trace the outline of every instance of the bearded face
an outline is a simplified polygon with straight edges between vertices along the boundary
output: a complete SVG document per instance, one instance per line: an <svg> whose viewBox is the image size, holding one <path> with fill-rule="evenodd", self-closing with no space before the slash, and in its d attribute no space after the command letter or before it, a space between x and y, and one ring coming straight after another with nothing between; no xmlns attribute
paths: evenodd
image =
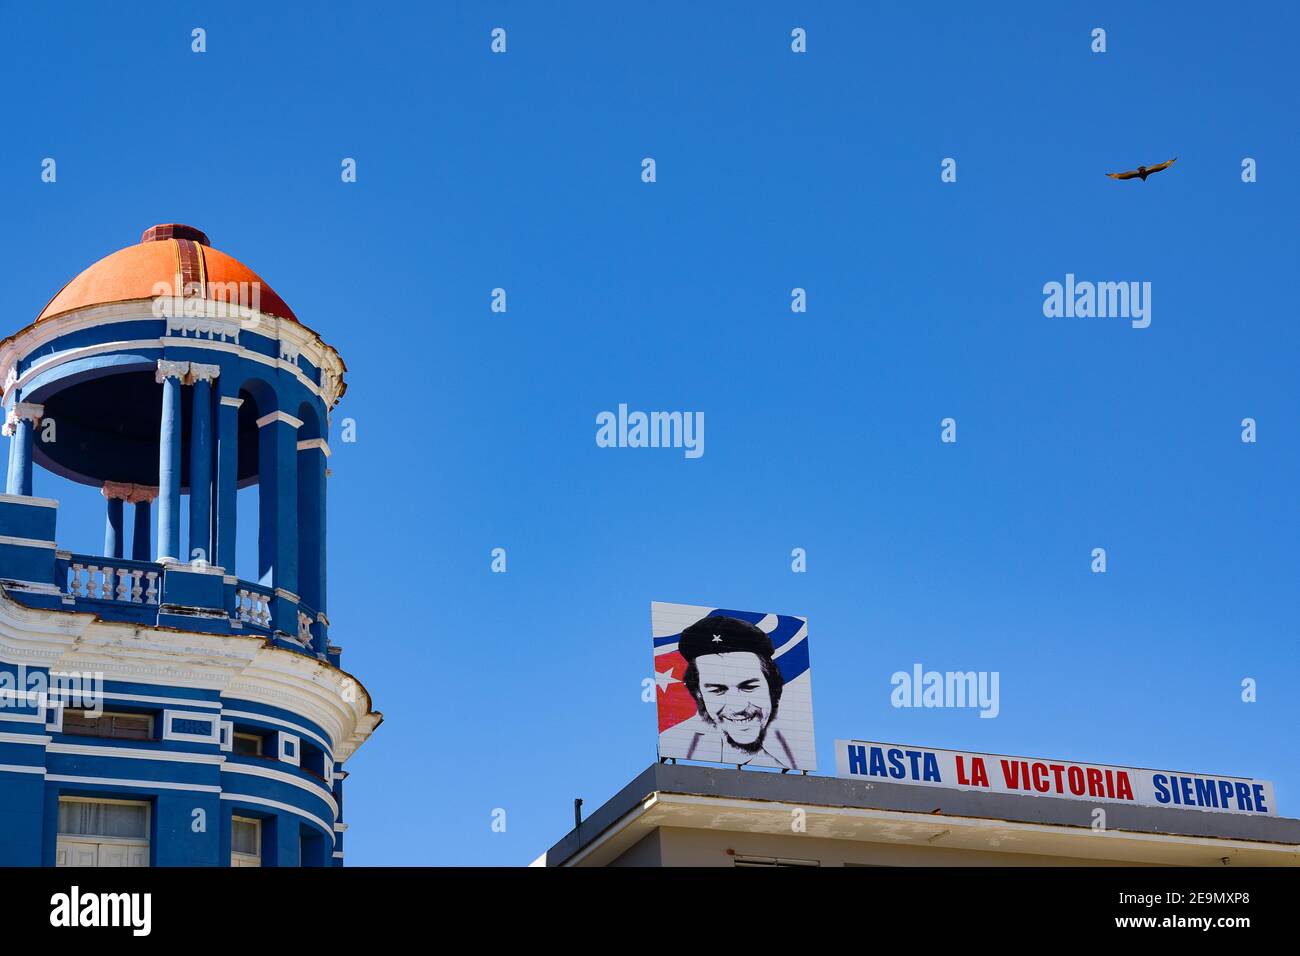
<svg viewBox="0 0 1300 956"><path fill-rule="evenodd" d="M761 749L768 725L775 711L768 679L759 656L747 651L700 655L694 663L698 673L698 700L703 716L721 731L733 746L743 751L753 753Z"/></svg>

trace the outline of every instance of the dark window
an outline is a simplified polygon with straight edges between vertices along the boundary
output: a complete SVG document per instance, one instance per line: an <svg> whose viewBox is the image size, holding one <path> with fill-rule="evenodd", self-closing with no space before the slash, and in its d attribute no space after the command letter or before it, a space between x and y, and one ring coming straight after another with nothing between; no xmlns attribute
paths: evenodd
<svg viewBox="0 0 1300 956"><path fill-rule="evenodd" d="M263 752L263 739L260 735L240 732L235 732L233 736L232 752L237 754L261 756Z"/></svg>
<svg viewBox="0 0 1300 956"><path fill-rule="evenodd" d="M81 710L65 710L63 716L63 732L67 734L117 739L142 740L153 740L153 720L152 715L116 713L105 712L97 715Z"/></svg>
<svg viewBox="0 0 1300 956"><path fill-rule="evenodd" d="M324 754L319 748L306 742L302 742L299 768L324 782L325 777L324 768Z"/></svg>

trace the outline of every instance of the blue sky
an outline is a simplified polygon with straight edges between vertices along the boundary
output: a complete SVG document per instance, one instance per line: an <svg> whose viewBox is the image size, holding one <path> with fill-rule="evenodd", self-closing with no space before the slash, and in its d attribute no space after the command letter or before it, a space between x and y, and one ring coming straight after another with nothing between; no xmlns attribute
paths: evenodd
<svg viewBox="0 0 1300 956"><path fill-rule="evenodd" d="M189 222L260 273L348 362L350 391L335 414L329 525L331 635L387 720L347 767L350 864L518 864L531 860L569 829L575 795L594 809L655 758L655 714L640 692L650 668L651 599L807 615L821 772L831 772L837 736L1271 778L1283 814L1299 817L1297 599L1297 178L1296 7L1263 3L1244 13L1119 4L651 4L232 4L32 5L4 3L0 19L5 135L0 157L0 299L9 332L27 324L64 281L157 222ZM931 669L1000 671L1001 714L891 708L889 676L918 662ZM636 409L705 412L706 453L596 447L594 416L622 402ZM1066 277L1152 283L1152 323L1043 317L1042 285ZM102 542L99 496L38 472L35 492L61 498L60 546L93 552ZM1177 156L1178 165L1144 184L1102 175ZM489 30L508 30L508 53L489 53ZM509 313L489 312L490 289L507 289ZM789 52L794 26L808 29L808 54ZM939 421L957 419L958 443L940 444ZM1089 573L1092 548L1107 549L1108 573ZM340 183L341 158L357 159L358 183ZM808 313L790 313L793 287L808 289ZM507 548L508 573L489 572L493 547ZM58 183L40 183L42 158L57 158ZM357 443L337 442L343 417L356 419ZM192 27L207 29L208 53L190 52ZM1107 53L1089 52L1092 28L1107 29ZM1259 182L1241 183L1242 158L1257 159ZM1245 416L1258 420L1259 442L1239 441ZM793 547L807 549L808 573L790 572ZM957 183L939 182L944 157L958 160ZM1258 680L1258 703L1240 701L1244 677ZM656 158L658 182L640 182L644 156ZM506 809L507 832L491 831L493 809Z"/></svg>

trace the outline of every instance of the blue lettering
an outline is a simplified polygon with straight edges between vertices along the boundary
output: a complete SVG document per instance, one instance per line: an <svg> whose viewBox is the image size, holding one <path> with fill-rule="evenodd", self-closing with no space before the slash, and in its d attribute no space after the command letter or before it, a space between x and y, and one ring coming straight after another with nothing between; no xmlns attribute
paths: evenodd
<svg viewBox="0 0 1300 956"><path fill-rule="evenodd" d="M924 756L924 781L942 782L937 762L936 756L932 753L926 752Z"/></svg>
<svg viewBox="0 0 1300 956"><path fill-rule="evenodd" d="M918 761L921 756L921 752L912 750L908 750L906 753L910 761L911 770L909 779L915 780L919 779L919 768Z"/></svg>
<svg viewBox="0 0 1300 956"><path fill-rule="evenodd" d="M1158 803L1170 803L1170 796L1166 786L1166 777L1162 774L1155 774L1152 779L1155 791L1155 797Z"/></svg>
<svg viewBox="0 0 1300 956"><path fill-rule="evenodd" d="M851 745L847 746L849 769L849 773L856 775L866 775L867 771L866 748L858 745Z"/></svg>
<svg viewBox="0 0 1300 956"><path fill-rule="evenodd" d="M891 749L888 753L889 760L891 765L890 775L896 779L900 779L906 776L906 770L902 762L903 752L897 749Z"/></svg>
<svg viewBox="0 0 1300 956"><path fill-rule="evenodd" d="M1238 782L1236 785L1236 793L1239 809L1252 810L1250 791L1248 784Z"/></svg>
<svg viewBox="0 0 1300 956"><path fill-rule="evenodd" d="M883 753L879 747L873 747L871 751L870 775L874 776L883 777L887 776Z"/></svg>
<svg viewBox="0 0 1300 956"><path fill-rule="evenodd" d="M1228 781L1219 781L1218 785L1220 793L1220 805L1225 809L1229 807L1229 803L1232 799L1233 789L1232 783Z"/></svg>
<svg viewBox="0 0 1300 956"><path fill-rule="evenodd" d="M1269 812L1265 802L1265 797L1262 784L1254 784L1253 789L1256 811L1263 813Z"/></svg>

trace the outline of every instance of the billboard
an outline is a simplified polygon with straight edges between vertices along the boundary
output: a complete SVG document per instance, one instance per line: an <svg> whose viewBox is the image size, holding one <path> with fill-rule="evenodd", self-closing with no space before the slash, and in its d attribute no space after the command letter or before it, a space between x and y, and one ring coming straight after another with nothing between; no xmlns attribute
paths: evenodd
<svg viewBox="0 0 1300 956"><path fill-rule="evenodd" d="M809 772L816 768L807 626L805 617L655 602L651 606L660 757Z"/></svg>
<svg viewBox="0 0 1300 956"><path fill-rule="evenodd" d="M1244 778L999 755L852 740L836 740L837 777L1009 794L1027 794L1100 802L1262 815L1277 815L1272 782Z"/></svg>

